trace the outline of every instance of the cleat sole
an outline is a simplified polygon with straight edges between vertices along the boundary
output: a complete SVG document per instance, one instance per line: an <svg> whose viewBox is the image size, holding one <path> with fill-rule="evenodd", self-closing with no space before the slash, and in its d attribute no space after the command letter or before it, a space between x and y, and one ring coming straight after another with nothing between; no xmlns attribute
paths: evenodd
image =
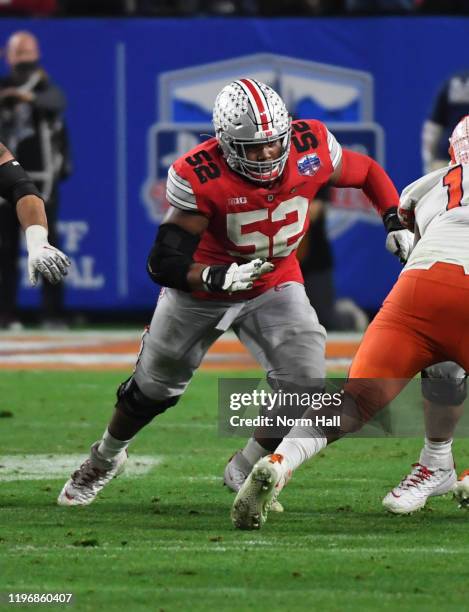
<svg viewBox="0 0 469 612"><path fill-rule="evenodd" d="M232 522L236 528L244 530L257 530L261 528L267 519L267 514L270 508L275 502L275 481L274 474L266 467L255 468L239 491L232 508L231 514Z"/></svg>

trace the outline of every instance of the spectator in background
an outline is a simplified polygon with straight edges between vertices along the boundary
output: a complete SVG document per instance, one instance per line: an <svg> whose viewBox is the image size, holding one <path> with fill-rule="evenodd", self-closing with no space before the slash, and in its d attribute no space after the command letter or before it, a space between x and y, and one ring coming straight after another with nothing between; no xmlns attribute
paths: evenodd
<svg viewBox="0 0 469 612"><path fill-rule="evenodd" d="M325 15L338 13L342 7L342 0L277 0L273 2L269 0L124 0L127 14L135 14L151 16L162 16L179 15L190 16L203 14L207 15L230 16L240 15L247 16L257 15L268 16L295 15Z"/></svg>
<svg viewBox="0 0 469 612"><path fill-rule="evenodd" d="M469 4L467 0L420 0L420 10L422 13L433 14L469 14Z"/></svg>
<svg viewBox="0 0 469 612"><path fill-rule="evenodd" d="M58 182L69 174L69 159L65 127L62 116L66 102L64 95L40 65L40 53L37 38L28 32L21 31L13 34L8 40L6 50L6 62L11 72L0 81L0 133L5 144L29 174L41 193L45 203L51 244L56 245L58 241L56 227L58 208ZM0 327L18 326L15 317L18 282L19 239L19 223L12 207L3 202L0 206ZM42 317L45 326L57 326L62 325L63 309L63 289L44 280L42 287L43 306Z"/></svg>
<svg viewBox="0 0 469 612"><path fill-rule="evenodd" d="M416 11L420 2L419 0L345 0L345 10L347 13L368 14L399 13L407 13Z"/></svg>
<svg viewBox="0 0 469 612"><path fill-rule="evenodd" d="M225 16L244 15L254 15L258 13L257 0L125 0L127 13L150 16L169 16L173 15L192 16L201 14Z"/></svg>
<svg viewBox="0 0 469 612"><path fill-rule="evenodd" d="M133 12L134 4L135 0L59 0L60 9L62 14L69 16L120 16Z"/></svg>
<svg viewBox="0 0 469 612"><path fill-rule="evenodd" d="M258 0L260 14L264 16L299 15L321 15L336 14L342 11L342 0L276 0L276 3L269 0Z"/></svg>
<svg viewBox="0 0 469 612"><path fill-rule="evenodd" d="M455 73L441 86L428 119L424 123L422 133L422 156L424 172L427 173L444 166L448 164L448 156L449 138L455 126L464 116L469 114L469 70L464 70Z"/></svg>
<svg viewBox="0 0 469 612"><path fill-rule="evenodd" d="M0 15L18 15L41 16L50 16L56 13L57 9L57 0L1 0L0 5Z"/></svg>

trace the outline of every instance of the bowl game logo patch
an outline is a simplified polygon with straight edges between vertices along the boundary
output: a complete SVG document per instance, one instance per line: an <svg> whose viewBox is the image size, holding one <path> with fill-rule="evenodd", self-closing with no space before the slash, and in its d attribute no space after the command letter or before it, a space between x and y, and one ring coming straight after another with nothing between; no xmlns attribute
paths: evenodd
<svg viewBox="0 0 469 612"><path fill-rule="evenodd" d="M319 157L316 153L303 156L297 163L298 170L300 175L312 176L318 171L321 166L321 161Z"/></svg>

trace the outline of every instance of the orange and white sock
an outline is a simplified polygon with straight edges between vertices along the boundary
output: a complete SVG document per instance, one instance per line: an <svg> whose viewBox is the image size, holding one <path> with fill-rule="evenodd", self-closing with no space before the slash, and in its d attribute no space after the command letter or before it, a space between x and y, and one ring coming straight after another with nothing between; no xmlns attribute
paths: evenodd
<svg viewBox="0 0 469 612"><path fill-rule="evenodd" d="M319 432L313 428L295 426L289 433L275 450L275 454L283 455L287 469L293 471L306 461L321 451L327 444L327 439L320 436Z"/></svg>

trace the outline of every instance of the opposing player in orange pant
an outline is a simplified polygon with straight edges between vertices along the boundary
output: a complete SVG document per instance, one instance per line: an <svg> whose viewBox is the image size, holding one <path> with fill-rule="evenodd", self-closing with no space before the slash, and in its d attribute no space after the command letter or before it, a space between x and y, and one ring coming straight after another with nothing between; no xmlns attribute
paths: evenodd
<svg viewBox="0 0 469 612"><path fill-rule="evenodd" d="M445 262L435 262L430 269L413 269L405 270L386 299L381 309L367 330L350 369L349 379L395 379L395 386L389 386L389 397L383 397L387 404L410 379L423 369L437 362L449 360L455 361L469 371L469 276L463 266ZM469 241L469 218L468 214L467 238Z"/></svg>
<svg viewBox="0 0 469 612"><path fill-rule="evenodd" d="M439 362L450 360L459 364L465 371L469 371L469 310L467 306L469 295L469 256L467 250L469 234L469 117L464 117L456 127L450 139L450 165L425 176L408 186L402 193L398 213L402 222L414 232L415 238L414 248L398 280L372 323L367 330L350 369L347 390L358 399L358 406L365 420L393 399L411 378L426 367Z"/></svg>
<svg viewBox="0 0 469 612"><path fill-rule="evenodd" d="M382 400L391 400L405 383L422 369L440 361L453 360L469 372L469 310L467 306L469 295L469 256L467 250L469 235L469 123L469 117L464 117L455 128L450 140L451 164L419 179L407 187L402 194L398 212L402 222L415 233L415 246L403 271L365 335L352 364L349 374L349 379L395 379L395 384L386 386Z"/></svg>
<svg viewBox="0 0 469 612"><path fill-rule="evenodd" d="M236 497L232 512L232 519L236 527L247 529L259 528L266 519L268 511L294 470L333 441L351 432L356 431L394 398L410 380L422 369L442 361L453 361L469 371L469 118L465 117L456 127L450 139L451 164L419 179L407 187L402 194L399 207L400 219L415 233L415 246L401 275L363 339L351 367L345 389L347 393L339 427L329 429L313 424L315 414L311 409L304 414L304 422L309 418L311 423L295 425L273 454L259 460Z"/></svg>

